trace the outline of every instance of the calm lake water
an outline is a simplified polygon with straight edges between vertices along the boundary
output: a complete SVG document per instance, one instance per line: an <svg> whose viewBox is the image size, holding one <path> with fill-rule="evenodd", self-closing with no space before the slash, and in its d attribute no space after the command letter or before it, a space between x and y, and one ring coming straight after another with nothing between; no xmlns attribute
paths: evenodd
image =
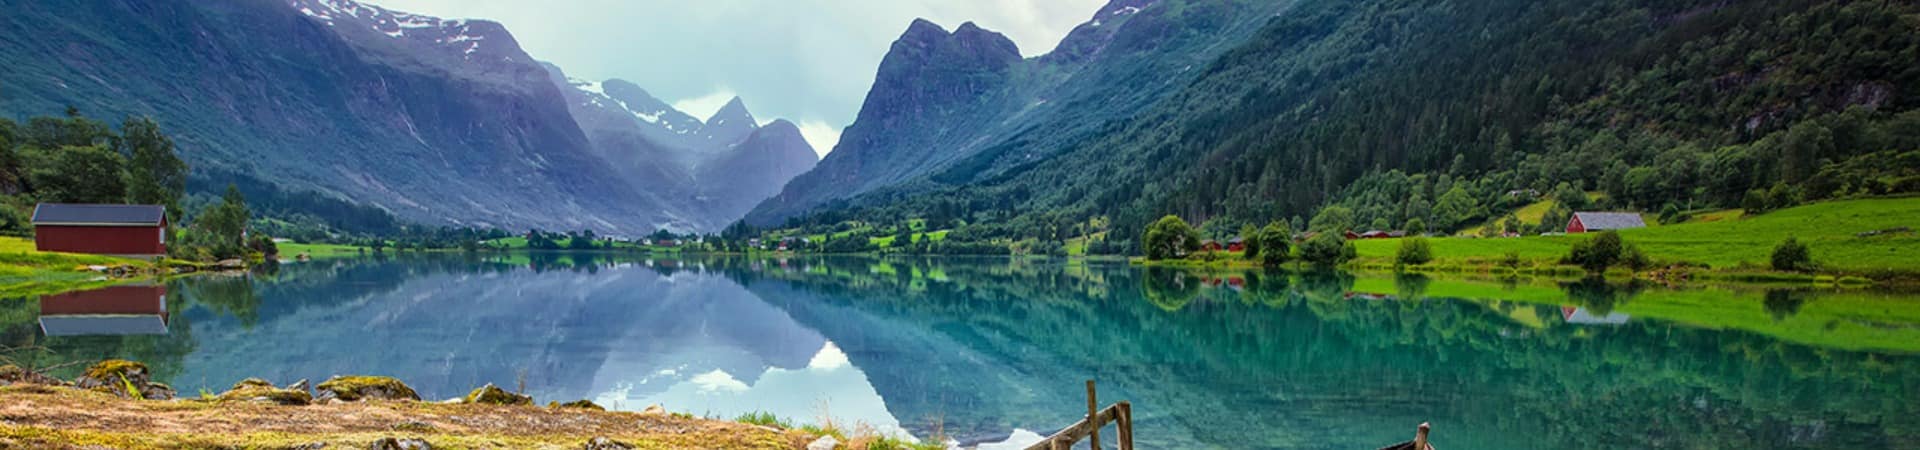
<svg viewBox="0 0 1920 450"><path fill-rule="evenodd" d="M1103 402L1132 401L1141 448L1234 448L1369 449L1409 439L1417 423L1432 422L1436 446L1449 449L1728 448L1915 448L1920 445L1920 296L1871 290L1674 288L1596 283L1504 282L1338 274L1209 274L1052 260L815 258L775 260L728 258L671 260L607 255L524 254L504 257L421 256L289 264L249 276L208 277L3 302L0 325L13 358L46 363L114 357L140 360L187 397L255 376L282 383L349 373L399 376L432 400L456 397L483 383L520 387L540 401L586 399L628 411L659 403L670 410L719 417L764 410L805 423L827 418L926 437L941 433L967 445L1028 442L1084 415L1084 379L1098 379Z"/></svg>

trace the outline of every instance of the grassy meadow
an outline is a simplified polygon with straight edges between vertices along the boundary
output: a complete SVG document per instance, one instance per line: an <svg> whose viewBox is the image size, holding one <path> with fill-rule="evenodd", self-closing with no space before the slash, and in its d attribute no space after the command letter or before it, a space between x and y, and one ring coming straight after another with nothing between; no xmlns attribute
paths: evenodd
<svg viewBox="0 0 1920 450"><path fill-rule="evenodd" d="M1920 236L1910 231L1860 238L1859 233L1915 226L1920 216L1920 197L1828 201L1746 217L1739 210L1703 214L1686 223L1620 231L1622 238L1646 252L1656 263L1686 262L1706 265L1718 269L1766 269L1773 247L1790 236L1807 245L1822 272L1873 275L1904 275L1920 273ZM1590 234L1509 238L1429 238L1436 264L1469 264L1492 263L1511 253L1533 262L1555 261L1566 255L1574 242L1589 238ZM1401 239L1355 240L1361 262L1383 263L1392 261Z"/></svg>

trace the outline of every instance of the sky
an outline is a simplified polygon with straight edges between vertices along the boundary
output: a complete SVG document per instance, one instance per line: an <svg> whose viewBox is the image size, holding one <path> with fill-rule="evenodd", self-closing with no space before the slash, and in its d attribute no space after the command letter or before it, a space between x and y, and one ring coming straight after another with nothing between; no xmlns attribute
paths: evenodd
<svg viewBox="0 0 1920 450"><path fill-rule="evenodd" d="M614 78L631 81L685 112L705 119L737 94L759 120L787 119L797 124L816 152L824 155L856 116L882 57L914 18L926 18L951 31L967 20L1010 37L1028 58L1049 52L1073 27L1090 19L1106 0L705 0L692 2L659 0L368 0L372 4L396 10L450 18L486 19L503 23L531 56L559 65L570 77L599 81Z"/></svg>

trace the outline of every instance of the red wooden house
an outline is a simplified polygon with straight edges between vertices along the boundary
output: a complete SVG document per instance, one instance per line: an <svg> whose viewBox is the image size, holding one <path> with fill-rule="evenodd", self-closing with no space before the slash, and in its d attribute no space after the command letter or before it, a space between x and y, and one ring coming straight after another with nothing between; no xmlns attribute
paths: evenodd
<svg viewBox="0 0 1920 450"><path fill-rule="evenodd" d="M1200 248L1203 251L1215 252L1220 251L1224 248L1219 242L1211 239L1201 241Z"/></svg>
<svg viewBox="0 0 1920 450"><path fill-rule="evenodd" d="M166 254L167 221L164 207L155 205L60 204L41 204L36 206L33 218L36 248L40 251L154 257Z"/></svg>

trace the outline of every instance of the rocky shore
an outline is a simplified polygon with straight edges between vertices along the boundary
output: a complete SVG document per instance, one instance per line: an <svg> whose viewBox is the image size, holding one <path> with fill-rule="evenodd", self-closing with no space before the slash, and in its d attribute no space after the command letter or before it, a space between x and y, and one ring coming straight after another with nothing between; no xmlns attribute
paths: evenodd
<svg viewBox="0 0 1920 450"><path fill-rule="evenodd" d="M72 381L61 380L14 366L0 366L0 448L146 449L151 448L374 449L513 448L590 449L683 448L806 448L817 439L805 432L670 414L656 405L643 412L612 412L586 400L536 405L533 398L490 385L478 387L462 398L426 402L400 379L376 376L339 376L314 384L302 379L282 386L257 378L242 380L223 392L181 398L171 386L152 380L145 364L110 359L93 365Z"/></svg>

